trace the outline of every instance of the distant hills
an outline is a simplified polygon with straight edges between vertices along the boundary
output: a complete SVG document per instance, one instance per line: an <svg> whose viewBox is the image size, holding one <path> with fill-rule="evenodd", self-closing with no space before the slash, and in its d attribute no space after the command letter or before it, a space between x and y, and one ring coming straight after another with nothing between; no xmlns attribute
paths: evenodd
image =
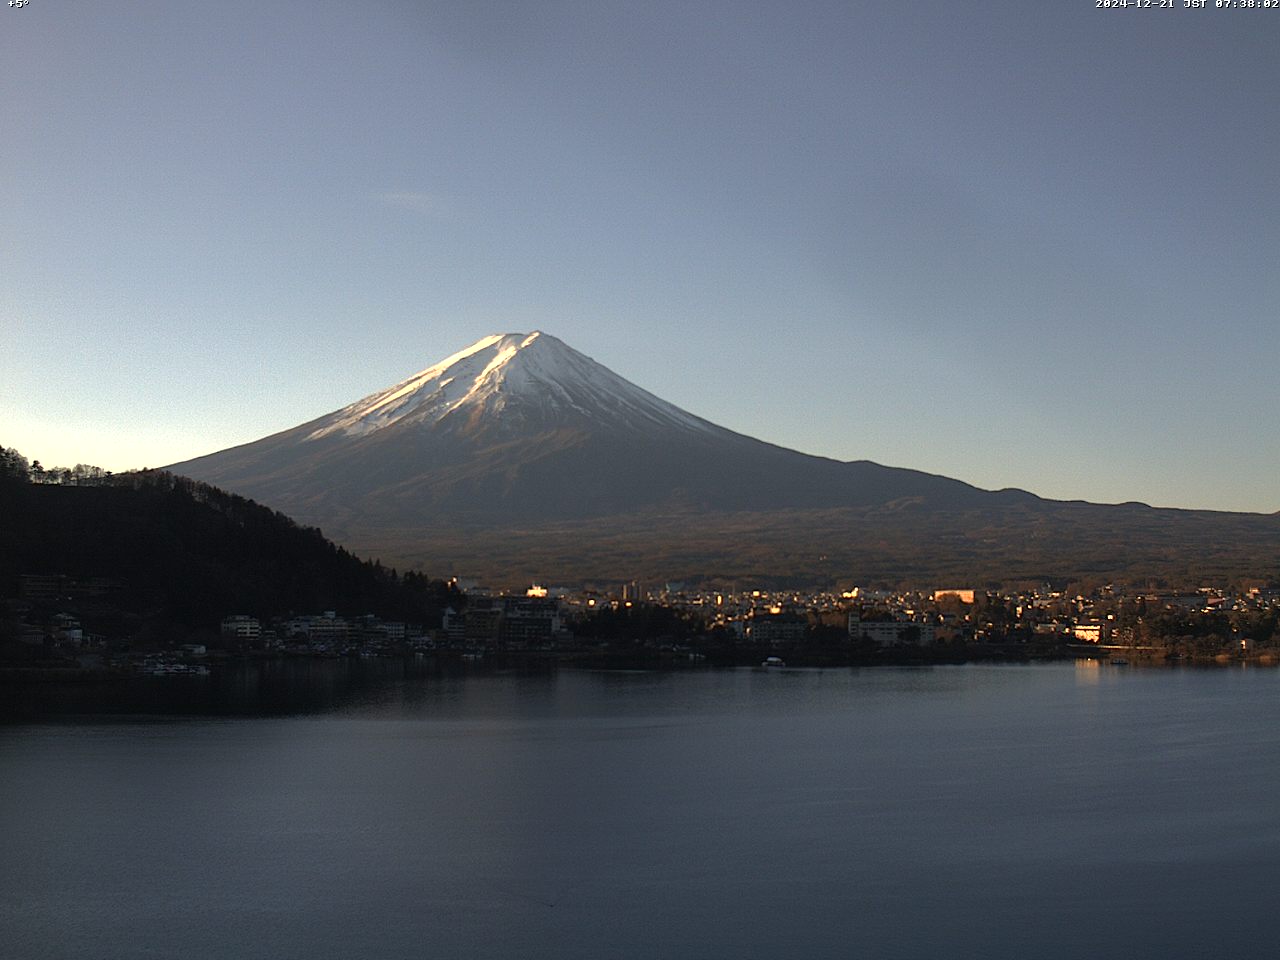
<svg viewBox="0 0 1280 960"><path fill-rule="evenodd" d="M839 462L769 444L712 424L639 388L550 335L539 332L490 336L403 381L325 416L255 442L173 465L168 469L254 498L324 531L361 554L440 573L475 575L503 584L538 578L573 581L648 578L775 578L785 581L977 582L1020 580L1274 575L1280 568L1280 517L1049 501L1020 490L988 491L945 477L863 461Z"/></svg>

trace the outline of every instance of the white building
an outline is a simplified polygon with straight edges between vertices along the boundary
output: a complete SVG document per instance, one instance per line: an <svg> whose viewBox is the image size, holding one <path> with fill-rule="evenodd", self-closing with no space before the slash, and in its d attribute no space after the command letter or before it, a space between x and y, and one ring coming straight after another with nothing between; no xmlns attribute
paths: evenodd
<svg viewBox="0 0 1280 960"><path fill-rule="evenodd" d="M260 639L261 629L259 619L245 615L234 615L224 618L221 624L221 636L243 640L254 641Z"/></svg>
<svg viewBox="0 0 1280 960"><path fill-rule="evenodd" d="M884 647L907 645L929 646L935 642L936 628L933 623L920 623L908 621L854 621L851 617L850 628L850 636L854 639L869 639Z"/></svg>

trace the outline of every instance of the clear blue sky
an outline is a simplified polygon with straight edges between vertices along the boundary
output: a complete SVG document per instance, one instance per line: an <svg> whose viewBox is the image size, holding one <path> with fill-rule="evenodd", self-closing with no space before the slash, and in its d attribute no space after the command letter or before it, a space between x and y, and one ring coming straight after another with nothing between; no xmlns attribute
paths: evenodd
<svg viewBox="0 0 1280 960"><path fill-rule="evenodd" d="M0 255L0 441L48 464L159 465L254 439L322 414L404 377L491 332L546 330L669 401L731 428L812 453L926 469L989 487L1020 486L1048 496L1271 512L1280 508L1280 9L1096 9L1093 0L881 3L523 2L31 2L0 11Z"/></svg>

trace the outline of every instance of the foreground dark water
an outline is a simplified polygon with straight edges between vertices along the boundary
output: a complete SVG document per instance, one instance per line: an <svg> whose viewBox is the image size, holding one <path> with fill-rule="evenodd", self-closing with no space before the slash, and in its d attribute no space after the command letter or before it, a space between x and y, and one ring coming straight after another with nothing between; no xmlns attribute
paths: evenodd
<svg viewBox="0 0 1280 960"><path fill-rule="evenodd" d="M1273 957L1280 940L1273 909L1280 872L1280 672L1273 670L1138 670L1092 664L905 669L446 676L391 663L299 663L214 678L0 693L0 956L17 958L784 957Z"/></svg>

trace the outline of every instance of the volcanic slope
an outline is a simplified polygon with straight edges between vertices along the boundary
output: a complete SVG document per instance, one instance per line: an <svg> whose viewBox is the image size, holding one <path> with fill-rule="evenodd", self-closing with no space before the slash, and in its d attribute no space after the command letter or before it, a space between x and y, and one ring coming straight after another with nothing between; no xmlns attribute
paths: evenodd
<svg viewBox="0 0 1280 960"><path fill-rule="evenodd" d="M315 420L260 440L171 466L170 470L252 497L326 533L362 553L440 574L458 572L515 580L534 575L566 579L774 575L819 580L842 576L976 575L1035 578L1055 574L1050 555L1026 545L1051 538L1076 543L1087 530L1111 532L1160 512L1141 505L1105 506L1054 503L1017 490L985 491L953 479L863 461L841 462L785 449L717 426L654 396L547 333L491 335L410 378ZM1214 517L1251 518L1255 515L1188 514L1189 526L1164 515L1124 557L1085 557L1088 570L1117 568L1172 544L1173 561L1204 546ZM1280 560L1280 519L1259 517L1242 522L1267 545L1275 539Z"/></svg>

